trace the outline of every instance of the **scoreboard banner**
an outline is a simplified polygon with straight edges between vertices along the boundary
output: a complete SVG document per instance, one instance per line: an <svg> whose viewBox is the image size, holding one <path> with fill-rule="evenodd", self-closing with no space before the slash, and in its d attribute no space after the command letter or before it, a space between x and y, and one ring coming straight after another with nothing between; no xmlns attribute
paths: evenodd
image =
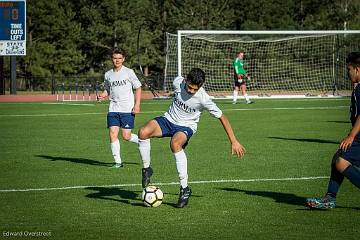
<svg viewBox="0 0 360 240"><path fill-rule="evenodd" d="M26 0L0 0L0 56L17 56L26 55Z"/></svg>

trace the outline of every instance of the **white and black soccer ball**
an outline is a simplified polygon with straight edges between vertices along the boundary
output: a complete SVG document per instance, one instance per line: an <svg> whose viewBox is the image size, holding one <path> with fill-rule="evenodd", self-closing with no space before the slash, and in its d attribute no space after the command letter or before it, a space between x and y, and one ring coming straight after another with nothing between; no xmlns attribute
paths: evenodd
<svg viewBox="0 0 360 240"><path fill-rule="evenodd" d="M163 200L163 197L164 195L160 188L155 186L147 186L147 187L143 189L142 195L142 199L145 206L152 207L156 207L160 206Z"/></svg>

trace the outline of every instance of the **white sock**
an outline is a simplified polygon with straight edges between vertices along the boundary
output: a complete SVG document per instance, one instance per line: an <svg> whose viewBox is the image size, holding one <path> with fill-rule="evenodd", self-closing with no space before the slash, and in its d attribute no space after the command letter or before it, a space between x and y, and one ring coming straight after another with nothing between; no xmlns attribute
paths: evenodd
<svg viewBox="0 0 360 240"><path fill-rule="evenodd" d="M141 157L143 162L143 166L144 168L148 168L150 165L151 160L150 153L151 147L150 143L150 139L147 139L143 140L139 139L139 149Z"/></svg>
<svg viewBox="0 0 360 240"><path fill-rule="evenodd" d="M174 154L174 155L176 162L176 166L180 181L180 186L181 184L182 188L186 188L188 186L188 182L187 165L187 158L185 153L184 150L182 150L180 151Z"/></svg>
<svg viewBox="0 0 360 240"><path fill-rule="evenodd" d="M139 143L138 135L131 133L131 137L129 141L137 144Z"/></svg>
<svg viewBox="0 0 360 240"><path fill-rule="evenodd" d="M249 96L248 98L248 94L244 94L244 97L246 101L250 101Z"/></svg>
<svg viewBox="0 0 360 240"><path fill-rule="evenodd" d="M122 161L121 162L120 151L120 143L118 139L116 141L111 143L111 149L113 157L114 157L115 163L121 163Z"/></svg>
<svg viewBox="0 0 360 240"><path fill-rule="evenodd" d="M233 93L233 102L236 102L237 100L238 95L238 91L234 90Z"/></svg>

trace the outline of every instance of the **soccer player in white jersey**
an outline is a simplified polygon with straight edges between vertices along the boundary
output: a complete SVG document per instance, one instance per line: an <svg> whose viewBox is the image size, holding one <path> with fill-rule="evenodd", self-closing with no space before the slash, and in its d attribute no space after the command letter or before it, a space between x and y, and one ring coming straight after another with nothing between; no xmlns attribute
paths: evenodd
<svg viewBox="0 0 360 240"><path fill-rule="evenodd" d="M141 83L135 74L133 70L123 65L125 58L125 52L121 49L114 49L112 52L112 58L113 68L105 73L104 85L105 89L99 96L99 102L107 97L108 97L110 101L107 117L107 125L109 132L111 151L116 164L112 167L119 168L124 166L120 155L120 143L118 137L119 132L121 128L122 139L138 144L138 136L130 131L134 128L135 113L136 114L140 112L141 93ZM135 95L134 97L133 89L135 89Z"/></svg>
<svg viewBox="0 0 360 240"><path fill-rule="evenodd" d="M239 143L235 136L231 126L228 120L222 112L212 100L202 87L205 80L205 74L200 68L193 68L189 73L186 78L178 77L173 81L174 93L173 101L165 115L151 120L139 129L139 150L143 162L142 175L142 187L146 187L150 182L153 171L150 165L151 160L150 155L150 138L159 137L157 138L167 137L171 137L170 146L175 158L177 171L180 181L180 192L177 207L181 208L187 205L192 192L188 185L187 158L184 149L192 135L197 131L197 125L202 111L206 110L214 117L219 119L225 130L230 141L232 153L240 157L244 156L245 151L244 147Z"/></svg>

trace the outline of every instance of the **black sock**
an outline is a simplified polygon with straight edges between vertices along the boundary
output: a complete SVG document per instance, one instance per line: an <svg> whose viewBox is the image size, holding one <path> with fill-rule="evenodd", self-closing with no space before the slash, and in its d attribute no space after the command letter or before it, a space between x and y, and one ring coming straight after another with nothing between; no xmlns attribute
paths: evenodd
<svg viewBox="0 0 360 240"><path fill-rule="evenodd" d="M336 197L336 195L343 181L344 177L344 175L337 170L334 163L333 165L332 163L331 168L331 176L329 181L328 186L327 194L333 197Z"/></svg>
<svg viewBox="0 0 360 240"><path fill-rule="evenodd" d="M344 170L342 174L347 178L348 178L351 183L357 187L360 188L360 172L357 168L352 165L350 165Z"/></svg>

